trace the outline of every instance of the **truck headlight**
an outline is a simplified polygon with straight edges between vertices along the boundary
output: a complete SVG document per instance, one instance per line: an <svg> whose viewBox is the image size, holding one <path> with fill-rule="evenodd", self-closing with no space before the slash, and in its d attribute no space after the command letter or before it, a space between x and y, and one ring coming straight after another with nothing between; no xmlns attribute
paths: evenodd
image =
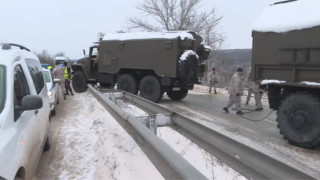
<svg viewBox="0 0 320 180"><path fill-rule="evenodd" d="M47 95L48 93L48 96L52 96L52 91L48 91Z"/></svg>

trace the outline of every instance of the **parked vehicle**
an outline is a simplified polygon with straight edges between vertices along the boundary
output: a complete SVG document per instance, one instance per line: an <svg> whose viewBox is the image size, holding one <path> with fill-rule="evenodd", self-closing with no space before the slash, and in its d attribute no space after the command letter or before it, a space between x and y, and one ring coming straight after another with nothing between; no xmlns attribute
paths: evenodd
<svg viewBox="0 0 320 180"><path fill-rule="evenodd" d="M61 79L53 79L53 77L51 71L48 69L43 68L43 72L44 80L46 84L48 92L49 100L50 105L51 115L55 115L56 113L56 105L59 104L59 92L60 84L59 86L60 80Z"/></svg>
<svg viewBox="0 0 320 180"><path fill-rule="evenodd" d="M142 97L155 102L159 101L165 92L173 100L180 100L186 97L188 90L193 89L193 85L199 82L199 77L203 75L204 67L203 61L207 59L211 49L203 45L202 37L193 32L145 32L143 33L126 33L108 34L100 38L100 41L90 48L89 53L89 57L79 60L76 64L71 66L74 72L73 81L73 88L78 93L86 91L86 86L89 82L93 84L98 83L103 87L113 88L116 83L118 90L123 90L135 94L139 93Z"/></svg>
<svg viewBox="0 0 320 180"><path fill-rule="evenodd" d="M36 169L43 150L50 150L50 124L49 126L50 114L49 99L47 93L47 88L44 82L41 65L38 58L26 48L20 45L14 44L4 44L0 46L0 135L0 178L9 180L16 179L31 179ZM15 47L20 48L15 50Z"/></svg>
<svg viewBox="0 0 320 180"><path fill-rule="evenodd" d="M55 58L54 62L55 60L55 65L64 64L64 62L68 62L68 58L64 56L59 56L55 57Z"/></svg>
<svg viewBox="0 0 320 180"><path fill-rule="evenodd" d="M312 148L320 145L320 61L320 14L318 8L320 5L320 1L314 0L308 1L290 1L280 2L273 5L266 9L255 26L252 34L253 38L252 59L252 75L256 82L261 84L268 91L268 95L270 108L277 111L277 121L280 132L289 143L303 147ZM299 21L301 14L296 12L303 12L303 21Z"/></svg>

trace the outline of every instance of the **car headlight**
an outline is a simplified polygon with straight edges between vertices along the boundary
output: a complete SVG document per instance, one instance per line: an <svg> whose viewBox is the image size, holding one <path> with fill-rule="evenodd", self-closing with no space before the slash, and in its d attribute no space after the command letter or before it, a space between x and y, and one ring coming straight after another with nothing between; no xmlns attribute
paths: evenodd
<svg viewBox="0 0 320 180"><path fill-rule="evenodd" d="M48 91L47 95L48 93L48 96L51 96L52 95L52 91Z"/></svg>

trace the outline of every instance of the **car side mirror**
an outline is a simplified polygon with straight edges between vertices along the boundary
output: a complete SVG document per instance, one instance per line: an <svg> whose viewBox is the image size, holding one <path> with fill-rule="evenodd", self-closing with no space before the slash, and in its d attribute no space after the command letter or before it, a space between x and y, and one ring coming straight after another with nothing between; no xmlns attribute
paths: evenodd
<svg viewBox="0 0 320 180"><path fill-rule="evenodd" d="M53 83L60 83L60 79L56 78L53 80Z"/></svg>
<svg viewBox="0 0 320 180"><path fill-rule="evenodd" d="M40 96L34 95L27 95L22 98L21 106L16 106L15 109L21 111L30 110L34 110L42 108L43 104L42 98Z"/></svg>

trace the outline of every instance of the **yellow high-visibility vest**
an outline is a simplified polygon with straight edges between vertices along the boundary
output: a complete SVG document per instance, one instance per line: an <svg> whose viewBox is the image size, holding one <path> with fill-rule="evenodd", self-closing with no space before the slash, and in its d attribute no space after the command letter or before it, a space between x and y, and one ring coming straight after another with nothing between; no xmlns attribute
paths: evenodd
<svg viewBox="0 0 320 180"><path fill-rule="evenodd" d="M71 79L71 77L69 78L68 73L68 67L69 66L65 67L64 72L64 77L65 79ZM71 72L69 73L72 74L72 69L70 67Z"/></svg>

